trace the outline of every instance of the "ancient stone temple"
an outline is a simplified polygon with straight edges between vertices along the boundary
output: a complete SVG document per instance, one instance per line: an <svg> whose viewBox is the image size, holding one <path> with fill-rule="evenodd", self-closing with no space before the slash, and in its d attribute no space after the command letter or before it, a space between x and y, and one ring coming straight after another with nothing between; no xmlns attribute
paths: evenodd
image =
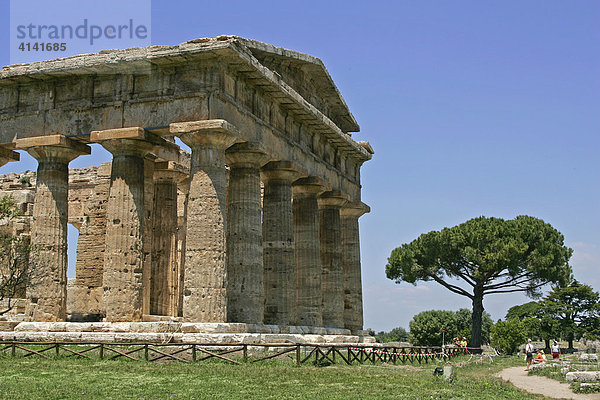
<svg viewBox="0 0 600 400"><path fill-rule="evenodd" d="M19 234L29 234L36 249L30 260L31 274L23 302L24 322L103 321L107 323L157 321L167 317L185 323L225 323L332 328L349 334L363 330L363 320L358 218L370 209L361 202L360 167L374 153L368 142L354 140L352 134L360 129L322 62L315 57L240 37L224 36L213 39L198 39L178 45L112 50L43 62L4 67L0 72L0 164L20 160L16 150L28 151L38 162L37 172L26 179L11 175L2 179L2 193L12 193L23 211ZM69 170L69 162L90 152L95 142L113 154L112 162L84 170ZM67 285L67 223L80 229L74 284ZM190 147L191 153L180 149L175 138Z"/></svg>

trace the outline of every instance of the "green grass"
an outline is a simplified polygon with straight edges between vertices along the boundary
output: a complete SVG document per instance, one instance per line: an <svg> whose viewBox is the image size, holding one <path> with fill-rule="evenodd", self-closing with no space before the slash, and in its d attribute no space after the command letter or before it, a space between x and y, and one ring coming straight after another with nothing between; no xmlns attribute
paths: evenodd
<svg viewBox="0 0 600 400"><path fill-rule="evenodd" d="M467 362L465 357L454 360L456 377L452 383L432 375L435 365L405 367L386 365L365 365L316 367L311 365L296 366L290 361L281 360L236 366L217 361L190 364L176 363L153 364L145 362L97 360L79 360L62 356L56 359L10 358L3 355L0 359L0 399L235 399L239 398L272 399L395 399L537 399L541 398L523 393L493 376L504 367L523 364L519 358L498 359L491 363L487 360L481 363Z"/></svg>
<svg viewBox="0 0 600 400"><path fill-rule="evenodd" d="M565 376L560 372L561 368L559 364L555 366L546 368L531 370L528 375L534 375L547 377L561 382L566 383Z"/></svg>

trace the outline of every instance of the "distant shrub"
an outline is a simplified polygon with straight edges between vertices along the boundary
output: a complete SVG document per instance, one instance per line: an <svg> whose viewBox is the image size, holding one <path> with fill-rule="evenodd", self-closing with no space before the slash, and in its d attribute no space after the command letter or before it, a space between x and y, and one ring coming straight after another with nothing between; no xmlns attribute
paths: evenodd
<svg viewBox="0 0 600 400"><path fill-rule="evenodd" d="M507 354L512 354L516 352L521 344L525 342L527 338L526 336L524 323L516 319L510 319L506 321L499 321L491 327L491 345L501 352Z"/></svg>

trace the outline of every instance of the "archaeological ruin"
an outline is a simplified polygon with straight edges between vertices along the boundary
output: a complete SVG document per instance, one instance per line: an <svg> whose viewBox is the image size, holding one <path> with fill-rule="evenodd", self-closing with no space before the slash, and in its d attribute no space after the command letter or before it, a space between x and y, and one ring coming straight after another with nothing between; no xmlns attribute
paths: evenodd
<svg viewBox="0 0 600 400"><path fill-rule="evenodd" d="M20 161L17 150L26 151L38 161L37 171L0 176L0 195L10 194L23 215L4 227L14 235L27 235L36 250L29 256L30 278L16 307L0 321L0 339L86 339L104 332L106 340L126 340L127 333L137 340L145 333L148 340L176 324L181 341L186 334L207 340L207 334L238 335L238 340L276 341L295 335L293 340L355 342L364 340L358 219L370 209L361 200L360 168L374 153L368 142L352 139L359 126L320 59L301 53L234 36L222 36L211 39L199 39L177 45L113 50L36 63L7 66L0 71L0 165ZM92 151L90 144L99 144L112 154L112 162L84 169L69 169L69 162ZM75 277L67 280L67 227L69 223L79 230ZM191 153L179 148L179 140L191 149Z"/></svg>

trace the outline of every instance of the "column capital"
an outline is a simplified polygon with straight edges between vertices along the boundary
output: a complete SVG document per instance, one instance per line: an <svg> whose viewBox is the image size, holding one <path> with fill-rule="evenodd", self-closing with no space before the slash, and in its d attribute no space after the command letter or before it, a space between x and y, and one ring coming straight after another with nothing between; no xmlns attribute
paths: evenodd
<svg viewBox="0 0 600 400"><path fill-rule="evenodd" d="M359 201L360 202L348 202L341 210L341 216L345 217L346 216L359 218L361 216L366 213L369 213L371 210L369 206Z"/></svg>
<svg viewBox="0 0 600 400"><path fill-rule="evenodd" d="M143 157L151 153L157 158L163 160L174 161L179 160L179 147L175 144L170 142L155 134L147 132L144 128L138 127L126 127L96 131L92 131L90 135L90 141L99 143L114 155L121 154L134 154Z"/></svg>
<svg viewBox="0 0 600 400"><path fill-rule="evenodd" d="M263 146L257 142L246 142L242 143L237 143L228 148L225 153L230 167L239 168L259 168L269 161L270 157L266 152Z"/></svg>
<svg viewBox="0 0 600 400"><path fill-rule="evenodd" d="M159 162L155 163L154 170L154 181L170 181L174 182L178 184L184 180L189 177L189 170L182 165L171 161L166 162Z"/></svg>
<svg viewBox="0 0 600 400"><path fill-rule="evenodd" d="M330 185L322 179L314 176L310 176L305 178L301 178L295 181L292 186L293 194L294 196L301 195L308 195L317 196L326 191L330 190Z"/></svg>
<svg viewBox="0 0 600 400"><path fill-rule="evenodd" d="M340 208L347 204L349 199L349 196L343 192L338 190L334 190L332 191L328 191L320 195L318 199L318 204L319 208Z"/></svg>
<svg viewBox="0 0 600 400"><path fill-rule="evenodd" d="M178 191L179 191L186 195L189 193L190 179L189 174L188 176L179 182L177 186Z"/></svg>
<svg viewBox="0 0 600 400"><path fill-rule="evenodd" d="M154 145L150 143L143 140L131 139L110 139L99 142L104 148L115 156L120 155L134 155L138 156L142 158L149 154L153 150Z"/></svg>
<svg viewBox="0 0 600 400"><path fill-rule="evenodd" d="M0 145L0 166L2 166L11 161L19 161L20 159L20 155L19 153L12 150L3 146L4 145Z"/></svg>
<svg viewBox="0 0 600 400"><path fill-rule="evenodd" d="M170 124L170 133L179 137L184 143L192 148L197 147L210 147L224 150L232 145L239 140L240 134L236 127L225 120L219 119L208 120L174 123Z"/></svg>
<svg viewBox="0 0 600 400"><path fill-rule="evenodd" d="M18 139L15 142L15 148L25 150L39 161L45 161L52 160L64 163L68 163L77 157L81 155L91 154L91 148L87 145L68 138L63 135L50 135L46 136L42 136Z"/></svg>
<svg viewBox="0 0 600 400"><path fill-rule="evenodd" d="M299 178L307 176L307 170L292 161L272 161L263 166L261 173L262 181L283 181L291 183Z"/></svg>

